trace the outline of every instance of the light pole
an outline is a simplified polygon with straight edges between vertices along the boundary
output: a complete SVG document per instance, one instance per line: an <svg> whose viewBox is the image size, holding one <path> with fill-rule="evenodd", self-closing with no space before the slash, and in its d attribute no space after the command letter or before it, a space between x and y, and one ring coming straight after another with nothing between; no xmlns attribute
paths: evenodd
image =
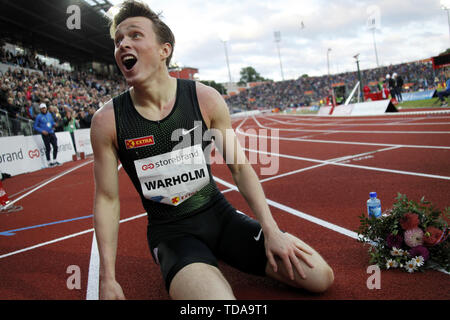
<svg viewBox="0 0 450 320"><path fill-rule="evenodd" d="M328 77L330 77L330 68L329 55L332 50L331 48L328 48L327 53L327 61L328 73Z"/></svg>
<svg viewBox="0 0 450 320"><path fill-rule="evenodd" d="M441 3L441 7L442 9L447 11L448 24L449 30L449 41L450 39L450 16L449 12L450 8L450 0L441 0L440 3Z"/></svg>
<svg viewBox="0 0 450 320"><path fill-rule="evenodd" d="M359 53L354 56L354 57L356 60L357 65L358 77L360 85L360 95L358 97L358 102L360 101L359 99L363 94L363 90L361 74L360 70L359 61L359 55L360 55Z"/></svg>
<svg viewBox="0 0 450 320"><path fill-rule="evenodd" d="M376 28L374 28L372 29L373 37L374 48L376 59L377 66L379 69L379 62L377 50L375 35Z"/></svg>
<svg viewBox="0 0 450 320"><path fill-rule="evenodd" d="M333 86L330 74L330 64L329 55L332 50L331 48L328 48L327 53L327 63L328 75L328 79L332 95L332 104L334 107L335 103L335 98Z"/></svg>
<svg viewBox="0 0 450 320"><path fill-rule="evenodd" d="M377 66L379 69L379 62L377 49L375 35L376 30L380 23L380 9L376 6L370 6L368 9L369 17L367 23L368 21L368 29L372 31L374 48L376 59Z"/></svg>
<svg viewBox="0 0 450 320"><path fill-rule="evenodd" d="M281 71L282 79L284 82L284 76L282 63L280 49L279 44L281 41L281 35L280 31L276 31L275 33L274 31L275 41L277 45L279 59L280 63L280 67Z"/></svg>
<svg viewBox="0 0 450 320"><path fill-rule="evenodd" d="M231 72L230 68L228 52L227 43L229 41L229 37L227 35L223 34L220 37L224 45L224 49L226 60L227 67L228 71L229 78L229 82L227 90L231 90L232 80Z"/></svg>

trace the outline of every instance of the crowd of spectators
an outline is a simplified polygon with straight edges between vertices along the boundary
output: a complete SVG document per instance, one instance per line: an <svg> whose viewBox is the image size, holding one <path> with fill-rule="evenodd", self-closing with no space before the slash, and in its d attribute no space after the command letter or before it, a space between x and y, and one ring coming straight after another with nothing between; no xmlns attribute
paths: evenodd
<svg viewBox="0 0 450 320"><path fill-rule="evenodd" d="M282 109L290 107L308 106L312 104L320 104L320 101L324 102L330 94L330 90L331 84L344 84L348 93L355 86L359 78L357 71L328 76L312 77L303 76L296 80L292 80L277 82L265 82L258 86L242 91L235 95L226 98L228 104L234 109L246 110L251 109L267 109L278 108ZM377 91L377 84L386 82L386 76L396 73L402 77L404 82L403 92L424 90L436 88L439 82L442 82L440 75L435 73L432 67L432 63L428 61L420 61L416 62L406 63L360 71L363 84L370 85L371 90Z"/></svg>
<svg viewBox="0 0 450 320"><path fill-rule="evenodd" d="M40 112L39 105L45 102L58 125L55 131L63 131L70 117L75 119L77 128L89 128L92 116L99 107L116 95L122 92L127 88L126 84L119 75L113 77L109 76L105 77L89 72L69 72L53 66L48 66L35 56L28 54L13 55L9 52L0 48L0 62L11 66L8 70L0 74L0 109L7 113L11 123L11 135L18 134L19 128L17 119L25 119L34 120Z"/></svg>
<svg viewBox="0 0 450 320"><path fill-rule="evenodd" d="M120 75L104 77L90 72L70 72L44 63L35 55L28 53L15 55L0 47L0 62L12 67L0 75L0 115L7 112L11 123L11 135L19 134L20 128L16 119L27 119L33 121L40 112L39 105L45 103L58 124L56 131L63 131L69 120L75 119L76 128L89 128L92 116L99 107L116 95L127 89L126 83ZM329 76L311 77L303 76L298 79L278 82L269 81L255 87L242 91L236 95L226 98L228 104L231 109L247 110L295 107L319 104L329 96L331 83L344 85L350 91L358 81L358 72L348 72ZM364 84L378 84L386 81L386 75L396 73L402 77L405 84L404 91L418 91L437 87L437 82L441 81L434 71L431 62L412 62L361 71L361 76ZM377 85L373 85L371 89L376 90Z"/></svg>

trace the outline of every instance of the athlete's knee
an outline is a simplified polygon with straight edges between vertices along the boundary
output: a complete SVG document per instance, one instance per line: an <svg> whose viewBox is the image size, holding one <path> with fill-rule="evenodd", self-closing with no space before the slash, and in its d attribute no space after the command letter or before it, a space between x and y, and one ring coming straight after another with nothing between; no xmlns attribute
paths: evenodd
<svg viewBox="0 0 450 320"><path fill-rule="evenodd" d="M327 291L332 285L334 282L334 273L332 269L328 264L323 264L325 265L320 266L316 272L314 284L309 288L311 292L319 293L323 293Z"/></svg>
<svg viewBox="0 0 450 320"><path fill-rule="evenodd" d="M176 274L171 282L169 290L169 294L171 298L176 300L180 299L185 300L207 300L211 299L216 300L236 300L231 287L218 268L202 263L193 263L184 267L179 271Z"/></svg>

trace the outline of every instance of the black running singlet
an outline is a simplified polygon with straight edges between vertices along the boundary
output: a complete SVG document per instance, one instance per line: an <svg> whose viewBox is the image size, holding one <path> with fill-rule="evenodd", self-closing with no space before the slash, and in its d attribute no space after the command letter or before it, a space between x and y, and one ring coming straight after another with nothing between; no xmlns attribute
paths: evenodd
<svg viewBox="0 0 450 320"><path fill-rule="evenodd" d="M156 224L169 222L193 215L210 206L222 195L212 178L208 152L211 139L204 140L204 134L208 129L201 114L196 92L196 85L194 81L177 79L176 100L171 113L160 121L149 120L140 115L133 105L129 90L113 99L118 144L119 148L118 155L123 167L129 176L140 196L144 207L148 214L149 224Z"/></svg>

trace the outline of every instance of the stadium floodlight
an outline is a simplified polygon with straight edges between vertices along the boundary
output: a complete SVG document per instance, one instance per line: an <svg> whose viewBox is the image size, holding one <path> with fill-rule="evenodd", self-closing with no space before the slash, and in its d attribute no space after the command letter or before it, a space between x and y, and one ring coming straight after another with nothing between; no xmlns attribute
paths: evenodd
<svg viewBox="0 0 450 320"><path fill-rule="evenodd" d="M375 37L376 30L380 28L380 24L381 16L380 9L378 6L374 5L375 6L370 6L367 10L368 15L367 24L368 29L372 31L372 33L374 49L376 60L377 67L379 68L379 64L378 53L376 42L376 35Z"/></svg>
<svg viewBox="0 0 450 320"><path fill-rule="evenodd" d="M359 55L360 55L359 53L352 57L355 58L357 65L357 69L359 82L360 88L360 95L358 95L358 102L360 101L360 97L362 97L363 93L362 81L360 69L359 62Z"/></svg>
<svg viewBox="0 0 450 320"><path fill-rule="evenodd" d="M440 2L442 10L446 10L447 14L448 21L449 33L449 40L450 38L450 12L449 14L450 6L450 0L441 0Z"/></svg>
<svg viewBox="0 0 450 320"><path fill-rule="evenodd" d="M228 51L227 44L230 38L229 33L225 31L224 31L219 34L219 37L222 42L223 42L224 46L225 55L229 78L229 84L227 89L230 90L232 83L232 79L229 61Z"/></svg>
<svg viewBox="0 0 450 320"><path fill-rule="evenodd" d="M274 33L275 41L277 45L278 54L280 63L280 67L282 79L283 82L284 80L284 76L282 63L280 49L279 43L281 42L281 32L279 31L275 31Z"/></svg>
<svg viewBox="0 0 450 320"><path fill-rule="evenodd" d="M332 50L331 48L328 48L327 53L327 61L328 73L329 78L330 76L330 66L329 55Z"/></svg>

